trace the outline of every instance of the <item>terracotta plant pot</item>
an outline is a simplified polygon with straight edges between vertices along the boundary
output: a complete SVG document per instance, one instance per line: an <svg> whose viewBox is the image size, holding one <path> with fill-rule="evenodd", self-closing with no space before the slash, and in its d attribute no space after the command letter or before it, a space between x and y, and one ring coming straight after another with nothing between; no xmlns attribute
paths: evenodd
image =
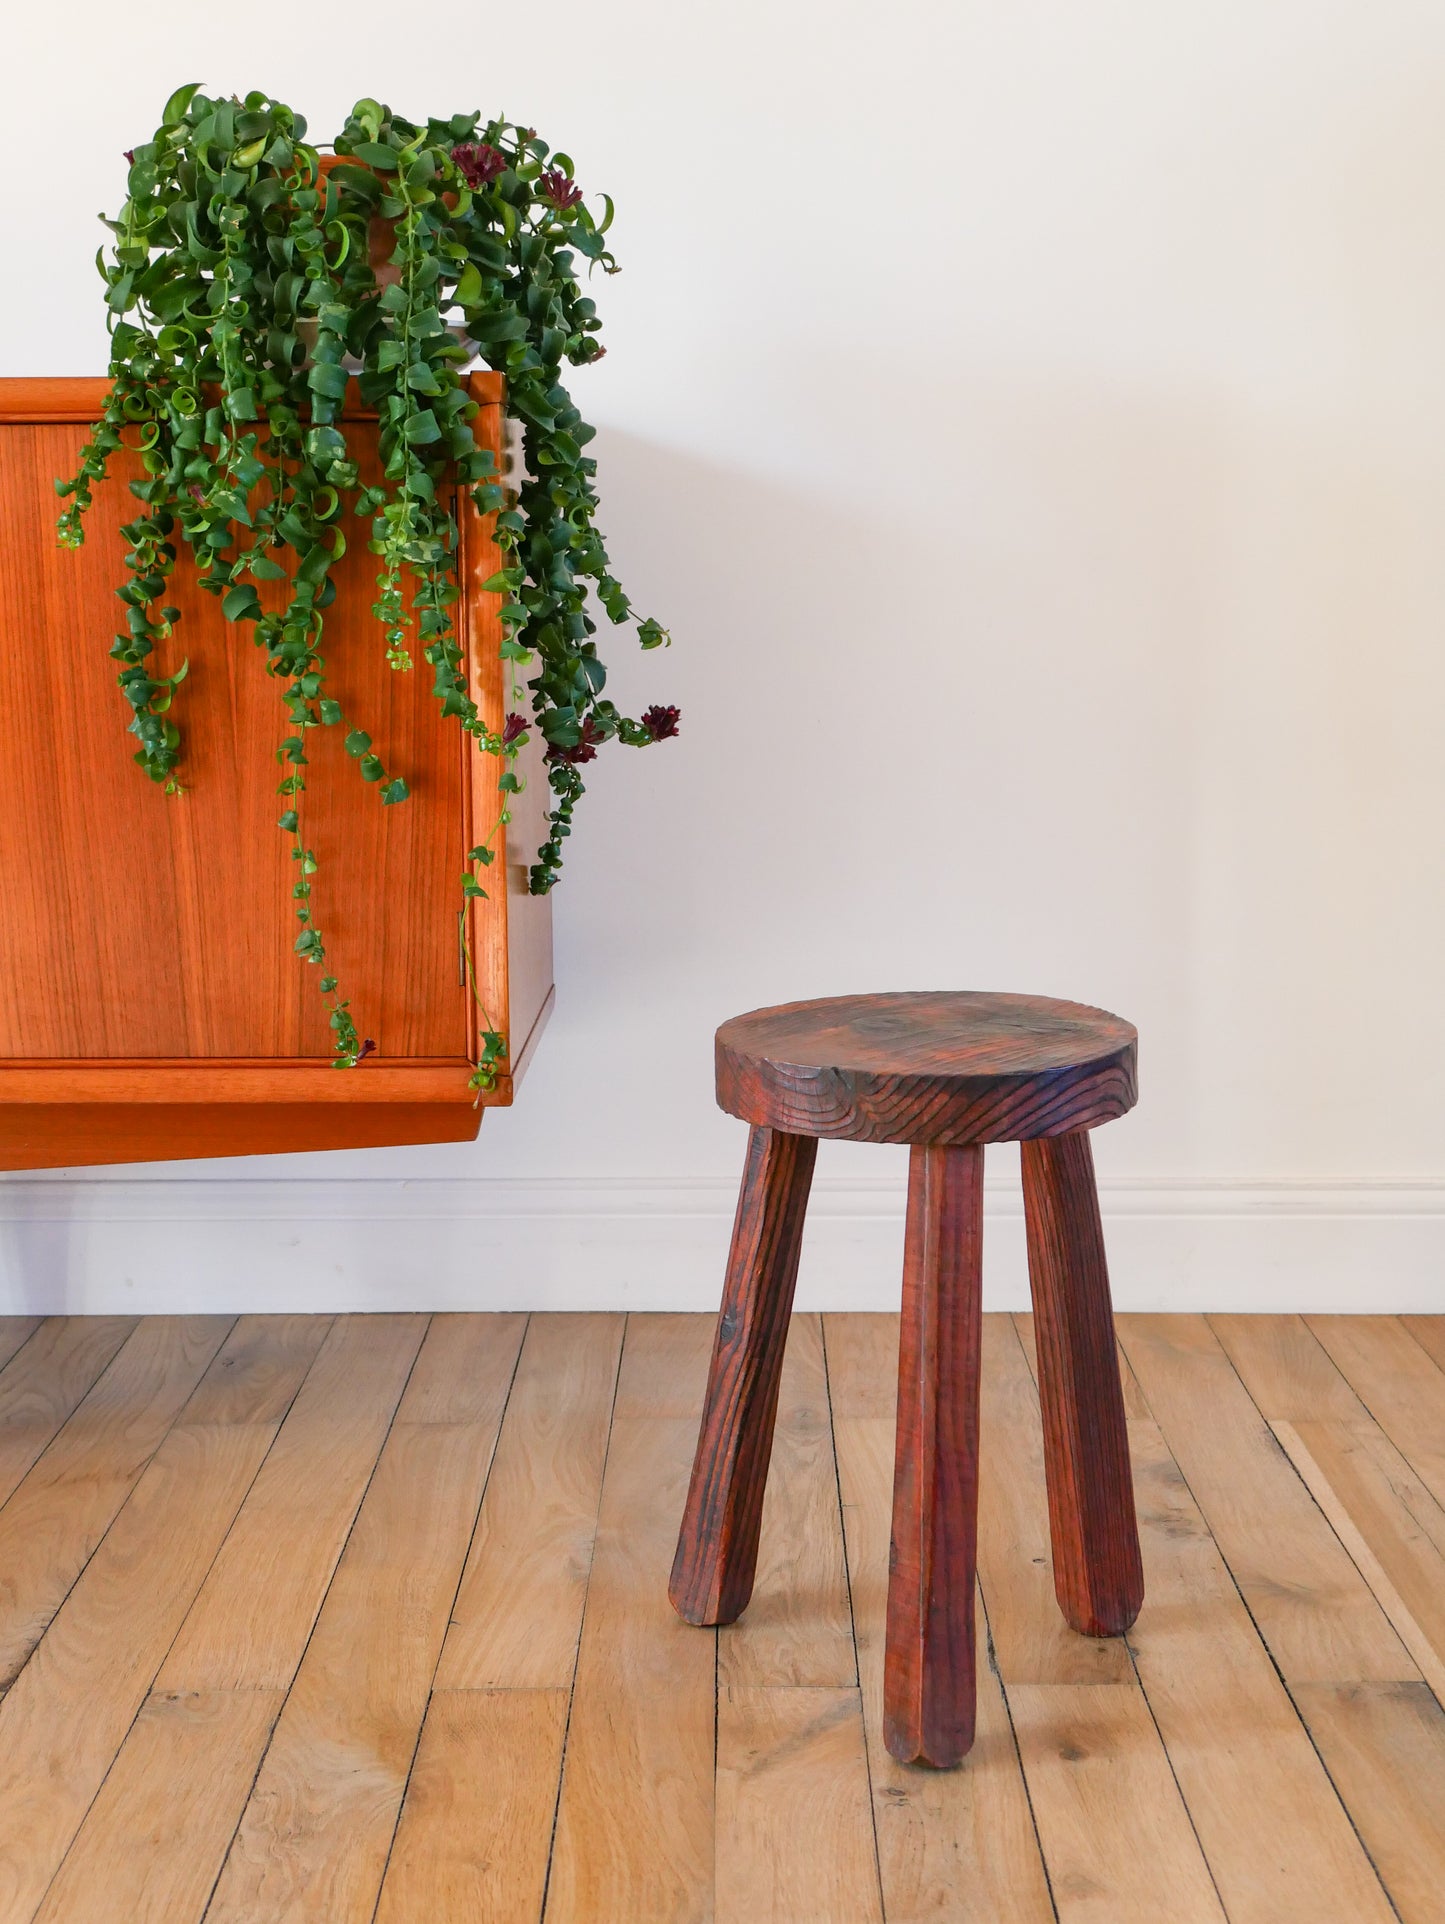
<svg viewBox="0 0 1445 1924"><path fill-rule="evenodd" d="M397 220L376 215L368 222L368 258L378 285L382 287L400 282L400 269L391 261L396 247ZM344 165L371 172L363 163L345 155L320 155L320 165L323 176L329 175L337 166Z"/></svg>

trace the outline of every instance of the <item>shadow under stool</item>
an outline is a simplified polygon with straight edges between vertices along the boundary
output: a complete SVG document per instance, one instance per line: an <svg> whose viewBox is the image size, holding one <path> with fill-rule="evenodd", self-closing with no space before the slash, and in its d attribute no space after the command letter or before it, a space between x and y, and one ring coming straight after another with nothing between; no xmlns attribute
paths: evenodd
<svg viewBox="0 0 1445 1924"><path fill-rule="evenodd" d="M910 1144L884 1690L885 1745L896 1759L942 1767L958 1763L974 1741L975 1593L984 1145L1020 1141L1056 1597L1069 1624L1085 1636L1120 1636L1139 1614L1143 1583L1111 1303L1088 1130L1127 1112L1136 1101L1136 1029L1116 1016L1080 1004L1022 995L952 992L831 998L756 1011L723 1024L716 1042L718 1104L752 1125L696 1455L668 1593L684 1620L707 1625L735 1621L751 1597L783 1356L818 1138Z"/></svg>

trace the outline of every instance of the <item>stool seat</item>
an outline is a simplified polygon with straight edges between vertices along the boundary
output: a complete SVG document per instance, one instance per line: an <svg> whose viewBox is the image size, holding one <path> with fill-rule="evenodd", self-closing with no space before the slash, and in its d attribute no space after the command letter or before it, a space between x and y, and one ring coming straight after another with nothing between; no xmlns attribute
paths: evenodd
<svg viewBox="0 0 1445 1924"><path fill-rule="evenodd" d="M817 1138L903 1143L981 1143L1029 1140L1087 1129L1125 1114L1136 1102L1137 1030L1107 1011L1068 1001L1018 994L956 991L847 996L791 1003L738 1016L722 1025L716 1036L717 1095L722 1109L756 1126Z"/></svg>

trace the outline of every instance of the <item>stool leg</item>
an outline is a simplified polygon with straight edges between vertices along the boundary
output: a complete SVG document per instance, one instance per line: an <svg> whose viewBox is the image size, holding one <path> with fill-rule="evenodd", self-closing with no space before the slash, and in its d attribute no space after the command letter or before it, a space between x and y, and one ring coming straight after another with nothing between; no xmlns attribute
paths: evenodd
<svg viewBox="0 0 1445 1924"><path fill-rule="evenodd" d="M795 1286L805 1212L817 1148L816 1140L755 1126L751 1133L711 1362L700 1435L669 1588L670 1599L680 1616L694 1624L729 1623L739 1616L750 1598L755 1574L762 1504L773 1439L782 1363Z"/></svg>
<svg viewBox="0 0 1445 1924"><path fill-rule="evenodd" d="M1143 1602L1143 1579L1114 1326L1090 1141L1085 1131L1022 1143L1022 1170L1056 1595L1068 1623L1085 1636L1117 1636L1129 1629Z"/></svg>
<svg viewBox="0 0 1445 1924"><path fill-rule="evenodd" d="M895 1468L884 1682L884 1733L887 1750L898 1760L947 1767L957 1763L973 1744L975 1717L975 1579L978 1464L983 1148L929 1145L912 1148L905 1247Z"/></svg>

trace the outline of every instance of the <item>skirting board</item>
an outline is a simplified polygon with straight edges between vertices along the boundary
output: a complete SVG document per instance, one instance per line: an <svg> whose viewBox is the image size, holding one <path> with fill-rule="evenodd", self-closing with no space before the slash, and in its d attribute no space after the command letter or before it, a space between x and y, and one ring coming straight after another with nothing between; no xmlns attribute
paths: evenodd
<svg viewBox="0 0 1445 1924"><path fill-rule="evenodd" d="M734 1206L731 1181L708 1180L269 1179L61 1179L0 1181L0 1313L136 1313L446 1309L716 1309ZM1101 1199L1117 1308L1146 1310L1445 1312L1445 1183L1230 1183L1104 1180ZM898 1181L825 1178L814 1184L797 1303L807 1309L886 1309L898 1306L904 1194ZM990 1308L1026 1307L1028 1298L1022 1210L1016 1183L1000 1182L987 1190L985 1294Z"/></svg>

